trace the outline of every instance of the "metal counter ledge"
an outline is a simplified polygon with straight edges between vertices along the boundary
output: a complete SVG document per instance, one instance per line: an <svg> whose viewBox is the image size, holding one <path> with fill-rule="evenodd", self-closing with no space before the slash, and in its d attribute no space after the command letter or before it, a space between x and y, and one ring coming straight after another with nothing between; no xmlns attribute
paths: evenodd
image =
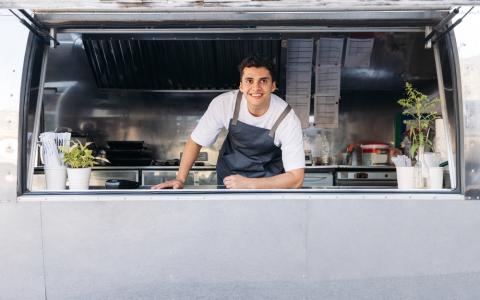
<svg viewBox="0 0 480 300"><path fill-rule="evenodd" d="M304 168L308 171L313 170L320 170L327 171L339 169L346 170L390 170L394 170L396 167L387 165L371 166L367 166L359 165L355 166L349 165L317 165L315 166L307 166ZM96 166L91 168L93 170L178 170L180 166ZM209 166L193 166L191 170L193 171L198 170L214 170L217 168L213 165ZM43 170L43 166L39 166L34 168L37 171Z"/></svg>

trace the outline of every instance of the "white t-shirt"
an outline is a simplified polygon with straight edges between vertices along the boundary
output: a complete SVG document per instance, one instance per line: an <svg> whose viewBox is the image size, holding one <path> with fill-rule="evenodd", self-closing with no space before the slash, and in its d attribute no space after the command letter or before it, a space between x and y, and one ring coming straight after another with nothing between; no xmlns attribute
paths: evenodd
<svg viewBox="0 0 480 300"><path fill-rule="evenodd" d="M228 129L229 123L233 117L237 92L237 90L224 93L214 98L194 130L191 135L192 140L198 144L206 147L212 145L215 141L222 128ZM274 140L275 145L280 147L282 151L282 160L285 171L287 171L305 167L305 161L301 123L292 109L276 129ZM267 129L271 129L276 121L287 105L287 103L276 95L272 94L269 108L266 113L259 117L255 117L248 111L247 102L244 94L241 103L238 120L244 123L254 126Z"/></svg>

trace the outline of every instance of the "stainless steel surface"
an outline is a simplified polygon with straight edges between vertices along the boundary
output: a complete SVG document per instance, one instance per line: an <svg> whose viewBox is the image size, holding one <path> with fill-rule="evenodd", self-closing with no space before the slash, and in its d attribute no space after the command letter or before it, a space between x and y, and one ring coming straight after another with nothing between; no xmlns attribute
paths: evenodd
<svg viewBox="0 0 480 300"><path fill-rule="evenodd" d="M271 58L274 63L279 62L281 40L277 38L272 39L247 37L241 40L227 37L220 40L218 36L202 37L197 33L180 40L175 34L172 39L163 39L159 36L152 38L137 36L94 35L82 34L82 42L88 60L88 64L93 72L97 88L104 89L129 89L174 90L178 89L197 90L205 90L238 89L239 77L237 67L240 61L253 53ZM275 69L277 74L279 64L277 63Z"/></svg>
<svg viewBox="0 0 480 300"><path fill-rule="evenodd" d="M359 167L332 165L320 166L307 167L303 186L304 188L319 189L330 188L335 189L334 182L334 172L341 175L336 176L340 179L357 179L354 174L368 174L368 180L395 180L396 174L393 167L381 166ZM99 187L103 188L106 179L122 179L138 181L144 186L150 186L176 178L178 166L163 167L153 166L124 167L106 166L93 167L90 182L91 188ZM217 180L215 168L211 166L209 167L193 167L189 174L185 188L198 187L205 189L217 185ZM45 178L43 173L43 169L39 167L33 177L33 191L45 191ZM375 185L375 181L367 184L370 188ZM367 178L361 178L360 181L368 182ZM93 193L98 190L92 190ZM138 175L141 174L141 179ZM344 176L342 174L349 174Z"/></svg>
<svg viewBox="0 0 480 300"><path fill-rule="evenodd" d="M0 182L0 202L16 202L19 172L18 158L20 151L18 147L21 138L19 130L21 120L19 116L22 91L22 74L23 66L28 34L28 30L22 25L9 13L5 14L3 12L0 16L0 31L4 40L0 49Z"/></svg>
<svg viewBox="0 0 480 300"><path fill-rule="evenodd" d="M105 181L109 179L122 179L135 181L139 181L139 172L134 170L124 170L120 171L108 170L92 170L91 176L90 180L89 185L95 187L105 187Z"/></svg>
<svg viewBox="0 0 480 300"><path fill-rule="evenodd" d="M336 178L335 181L335 185L340 188L352 189L363 187L361 188L377 189L394 188L397 186L396 175L396 171L364 170L362 171L337 171L335 174Z"/></svg>
<svg viewBox="0 0 480 300"><path fill-rule="evenodd" d="M321 172L323 173L305 173L303 187L317 188L322 187L333 187L334 184L333 175L331 172L325 173Z"/></svg>
<svg viewBox="0 0 480 300"><path fill-rule="evenodd" d="M372 5L371 10L366 11L364 6L360 9L354 9L356 6L339 6L336 11L324 5L315 5L309 2L304 6L299 2L286 7L274 8L262 7L263 1L258 5L241 8L224 7L220 6L207 8L195 7L193 12L189 7L179 7L169 10L164 8L160 14L149 7L149 13L137 13L133 12L123 13L117 13L99 12L97 8L95 13L85 12L74 12L56 11L44 12L36 11L36 15L40 21L47 26L62 27L70 25L80 26L97 22L107 22L111 24L159 24L167 22L173 23L186 22L206 22L225 21L243 23L256 23L289 21L294 23L307 22L315 24L330 25L337 24L340 19L344 25L353 24L362 25L375 24L381 21L388 21L395 22L397 26L404 26L413 20L418 23L430 24L438 22L450 5L444 6L438 10L421 10L419 6L403 9L390 6L391 10L387 7L376 10Z"/></svg>
<svg viewBox="0 0 480 300"><path fill-rule="evenodd" d="M33 131L31 137L31 145L27 171L27 190L32 190L33 179L34 169L38 158L37 155L38 150L37 148L40 131L41 123L41 119L43 104L43 93L38 93L38 96L36 102L35 114L34 118ZM44 86L48 59L49 48L48 46L44 46L39 86L38 85L39 90L42 90Z"/></svg>
<svg viewBox="0 0 480 300"><path fill-rule="evenodd" d="M183 149L183 145L211 100L219 91L203 92L155 92L127 90L101 90L97 88L84 52L81 36L77 34L60 34L61 45L55 49L50 50L49 66L47 72L46 86L58 92L45 94L45 130L51 130L60 126L70 127L77 131L89 133L101 147L108 140L144 140L154 149L155 159L162 160L176 158ZM338 129L325 130L332 149L331 155L336 155L343 151L347 144L354 142L371 141L393 142L393 120L400 109L395 101L402 96L401 84L406 80L421 81L428 91L435 91L435 72L432 51L423 49L423 33L378 33L376 37L375 47L372 56L372 65L370 69L359 69L351 68L342 70L342 98L340 102L340 125ZM218 151L225 133L222 133L215 144L207 150L210 164L215 164Z"/></svg>
<svg viewBox="0 0 480 300"><path fill-rule="evenodd" d="M152 171L154 170L149 170L147 171L142 171L142 185L154 185L165 182L169 180L172 180L176 178L178 172L175 170L160 170ZM195 185L194 172L191 171L188 175L186 180L185 183L187 185Z"/></svg>
<svg viewBox="0 0 480 300"><path fill-rule="evenodd" d="M45 116L45 130L52 130L61 126L73 128L77 132L88 133L92 136L99 147L104 147L107 140L144 140L153 151L155 159L160 160L179 158L179 154L183 149L184 144L211 100L220 93L216 91L205 93L158 93L117 91L105 93L98 91L85 55L80 37L76 35L58 35L62 43L55 49L51 49L50 61L47 72L46 87L56 87L58 92L45 94L44 102ZM214 164L225 133L222 133L214 145L204 150L208 152L209 163Z"/></svg>
<svg viewBox="0 0 480 300"><path fill-rule="evenodd" d="M200 186L207 185L216 185L217 183L217 176L216 171L194 171L194 176L195 184Z"/></svg>
<svg viewBox="0 0 480 300"><path fill-rule="evenodd" d="M439 46L439 42L433 44L433 47L435 60L435 64L437 75L438 88L440 100L441 108L441 113L443 120L445 138L447 149L448 161L448 165L451 187L453 189L455 189L457 185L457 175L456 162L453 151L452 146L448 114L446 100L445 92L445 88L443 80L443 74Z"/></svg>
<svg viewBox="0 0 480 300"><path fill-rule="evenodd" d="M455 34L456 50L453 54L458 54L456 64L456 73L459 75L457 81L461 94L461 112L460 117L462 126L460 133L464 134L463 143L461 138L460 149L457 150L457 155L460 155L461 172L465 177L465 195L467 199L480 200L480 158L479 154L480 144L480 90L479 86L480 78L480 49L478 40L476 34L480 25L480 8L476 7L454 30ZM462 8L460 16L469 8Z"/></svg>
<svg viewBox="0 0 480 300"><path fill-rule="evenodd" d="M287 33L319 33L372 32L424 32L424 27L379 27L375 26L369 27L351 27L345 26L334 28L323 26L310 26L306 27L302 26L262 26L264 25L251 28L196 28L192 29L174 28L165 29L159 28L143 28L139 29L105 28L98 29L94 28L64 28L57 30L61 33L103 34L162 34L167 39L184 39L180 34L228 34L238 34L253 33L257 34L266 33L279 33L283 34Z"/></svg>
<svg viewBox="0 0 480 300"><path fill-rule="evenodd" d="M139 181L139 170L132 169L128 170L124 169L125 170L99 170L94 169L91 173L89 185L92 188L98 187L105 188L105 181L109 179L122 179L135 181ZM46 187L45 176L42 169L37 168L33 177L32 187L31 191L45 191ZM68 186L68 179L67 181L67 188Z"/></svg>
<svg viewBox="0 0 480 300"><path fill-rule="evenodd" d="M140 12L162 12L166 13L179 12L193 12L197 13L206 12L269 12L271 13L280 11L293 12L325 11L329 12L360 11L374 11L378 10L387 11L424 10L429 11L435 9L449 9L453 4L458 5L469 5L473 2L466 0L458 1L451 1L439 0L423 1L401 0L393 2L374 0L366 2L361 2L350 0L340 2L332 0L313 0L300 2L289 0L270 0L260 1L240 0L236 1L208 0L200 3L188 0L182 1L166 2L162 0L154 0L147 2L141 2L133 1L129 2L121 1L82 0L72 0L65 2L55 2L44 0L13 0L8 2L11 7L32 9L36 12L83 12L85 13L94 11L98 12L122 14Z"/></svg>
<svg viewBox="0 0 480 300"><path fill-rule="evenodd" d="M358 181L367 180L396 180L396 172L394 171L337 171L336 173L337 179L346 180L360 180Z"/></svg>

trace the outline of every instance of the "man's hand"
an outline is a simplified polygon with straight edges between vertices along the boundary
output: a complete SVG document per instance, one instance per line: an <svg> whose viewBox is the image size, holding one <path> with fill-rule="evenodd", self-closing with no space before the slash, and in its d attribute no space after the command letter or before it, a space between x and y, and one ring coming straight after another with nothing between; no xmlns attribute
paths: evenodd
<svg viewBox="0 0 480 300"><path fill-rule="evenodd" d="M231 189L251 189L255 188L253 183L255 181L250 178L239 175L231 175L226 177L225 177L223 181L226 188Z"/></svg>
<svg viewBox="0 0 480 300"><path fill-rule="evenodd" d="M250 178L239 175L231 175L224 178L224 185L229 189L276 189L297 188L301 188L303 184L304 176L304 171L303 167L298 169L294 169L278 175L270 177L256 178Z"/></svg>
<svg viewBox="0 0 480 300"><path fill-rule="evenodd" d="M151 189L167 189L171 188L176 189L181 189L184 187L184 183L182 181L175 179L174 180L170 180L163 183L161 183L151 187Z"/></svg>

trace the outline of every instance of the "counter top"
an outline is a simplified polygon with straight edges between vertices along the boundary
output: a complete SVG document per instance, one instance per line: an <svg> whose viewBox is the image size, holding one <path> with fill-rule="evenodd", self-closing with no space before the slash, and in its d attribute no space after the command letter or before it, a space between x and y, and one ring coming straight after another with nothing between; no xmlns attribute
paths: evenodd
<svg viewBox="0 0 480 300"><path fill-rule="evenodd" d="M338 169L343 170L395 170L395 166L362 166L340 165L321 165L317 166L307 166L304 168L308 171L309 170L336 170ZM160 170L171 170L173 171L178 170L179 166L96 166L91 169L96 170L153 170L151 171ZM196 171L194 170L211 171L217 168L214 166L193 166L191 170ZM43 170L42 166L34 168L37 170Z"/></svg>
<svg viewBox="0 0 480 300"><path fill-rule="evenodd" d="M328 189L341 190L350 190L354 189L358 190L373 189L396 189L396 187L388 186L320 186L311 186L303 187L299 189L287 189L288 191L303 190L324 190ZM187 185L182 189L165 189L153 190L151 191L156 191L160 192L165 191L176 191L201 190L222 190L229 191L222 185ZM136 189L105 189L105 187L91 186L90 189L93 190L124 191L141 190L151 190L151 188L151 185L143 185ZM266 191L285 190L283 189L271 189L259 190L257 189L253 190L247 189L242 189L242 191Z"/></svg>

